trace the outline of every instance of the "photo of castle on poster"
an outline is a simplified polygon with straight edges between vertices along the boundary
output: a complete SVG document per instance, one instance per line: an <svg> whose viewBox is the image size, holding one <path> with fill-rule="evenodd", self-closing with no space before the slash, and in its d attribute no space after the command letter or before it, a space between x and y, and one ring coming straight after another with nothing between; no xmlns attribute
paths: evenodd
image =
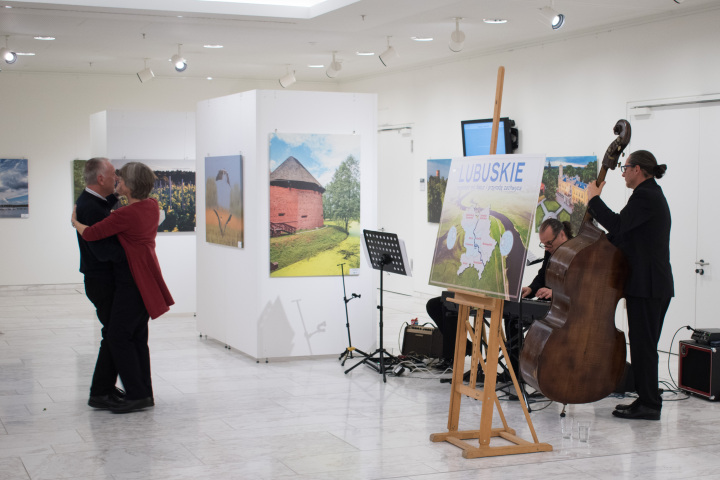
<svg viewBox="0 0 720 480"><path fill-rule="evenodd" d="M274 133L269 136L270 187L270 263L269 268L271 277L317 276L338 276L342 273L339 264L343 264L344 274L359 274L360 254L360 135L300 134Z"/></svg>
<svg viewBox="0 0 720 480"><path fill-rule="evenodd" d="M588 183L595 180L598 174L598 164L596 156L567 156L563 157L546 157L536 216L535 229L537 233L541 223L546 219L555 218L561 221L570 221L574 235L578 232L587 208L587 187Z"/></svg>
<svg viewBox="0 0 720 480"><path fill-rule="evenodd" d="M538 155L488 155L484 156L454 158L451 165L443 205L429 281L431 285L476 292L489 296L515 301L519 298L523 271L534 220L543 171L545 157Z"/></svg>

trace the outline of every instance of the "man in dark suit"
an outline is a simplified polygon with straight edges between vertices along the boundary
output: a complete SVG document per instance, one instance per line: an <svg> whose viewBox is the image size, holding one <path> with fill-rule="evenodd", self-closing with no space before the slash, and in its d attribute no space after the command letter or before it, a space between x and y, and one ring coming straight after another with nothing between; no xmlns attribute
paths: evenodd
<svg viewBox="0 0 720 480"><path fill-rule="evenodd" d="M573 237L572 232L572 227L569 221L564 222L550 217L542 222L539 229L540 246L545 252L541 268L529 286L522 287L521 294L522 298L531 298L535 297L539 299L548 300L552 300L552 290L547 287L545 281L545 274L550 258L557 248Z"/></svg>
<svg viewBox="0 0 720 480"><path fill-rule="evenodd" d="M588 211L608 232L608 239L622 251L628 261L630 269L624 290L628 317L631 361L638 397L631 405L618 405L613 413L617 418L659 420L662 406L662 399L658 390L658 361L657 346L665 316L671 299L674 295L674 285L670 262L669 247L671 220L669 207L661 188L654 179L663 177L667 165L658 165L654 156L648 151L640 150L631 154L621 168L627 187L634 190L627 203L619 214L611 211L599 197L605 182L598 187L593 181L588 186Z"/></svg>
<svg viewBox="0 0 720 480"><path fill-rule="evenodd" d="M124 250L115 236L96 242L87 242L77 235L80 252L80 270L84 275L84 280L86 296L95 306L98 318L102 325L102 338L91 385L88 405L94 408L109 409L116 407L123 397L125 392L116 388L118 373L111 355L106 337L113 303L115 288L114 262L118 264L126 263ZM76 213L79 221L88 225L92 225L108 216L118 200L114 193L116 180L115 169L107 158L93 158L86 163L83 174L86 187L76 201Z"/></svg>

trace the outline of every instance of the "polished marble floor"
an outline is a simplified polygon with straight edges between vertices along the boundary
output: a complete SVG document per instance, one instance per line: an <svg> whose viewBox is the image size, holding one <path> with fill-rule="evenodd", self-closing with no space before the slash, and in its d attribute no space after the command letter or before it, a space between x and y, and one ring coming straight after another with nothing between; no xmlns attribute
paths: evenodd
<svg viewBox="0 0 720 480"><path fill-rule="evenodd" d="M94 365L100 328L80 285L0 288L0 479L117 479L281 479L285 480L384 479L412 480L523 479L720 478L720 404L666 391L662 421L624 421L610 416L618 398L608 398L592 404L568 406L570 417L591 423L589 442L579 442L576 429L572 438L563 440L559 425L560 404L544 402L533 403L531 418L540 441L552 444L552 452L464 460L461 450L451 444L429 442L430 433L446 432L450 385L440 382L441 372L421 369L383 383L379 375L363 365L346 376L336 357L258 363L211 340L198 337L193 316L172 315L151 322L151 349L156 408L122 416L86 406L90 376ZM426 322L425 299L385 293L385 347L396 352L400 326L412 317ZM524 439L532 440L518 402L500 401L508 423ZM481 403L464 398L461 411L461 429L478 429ZM661 357L662 380L670 381L666 355ZM672 356L670 369L674 378L676 358Z"/></svg>

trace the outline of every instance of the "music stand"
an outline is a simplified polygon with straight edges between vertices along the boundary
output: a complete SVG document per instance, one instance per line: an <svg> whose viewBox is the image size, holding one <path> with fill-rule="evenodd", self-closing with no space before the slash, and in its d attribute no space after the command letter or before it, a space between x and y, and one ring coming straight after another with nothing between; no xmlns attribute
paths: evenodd
<svg viewBox="0 0 720 480"><path fill-rule="evenodd" d="M363 242L368 261L373 269L380 270L380 293L378 309L380 313L379 318L379 348L352 367L345 371L346 374L361 364L367 364L383 375L383 381L386 382L385 357L397 361L396 357L388 353L383 347L383 275L385 271L402 275L411 276L411 271L404 243L396 234L377 231L363 229Z"/></svg>

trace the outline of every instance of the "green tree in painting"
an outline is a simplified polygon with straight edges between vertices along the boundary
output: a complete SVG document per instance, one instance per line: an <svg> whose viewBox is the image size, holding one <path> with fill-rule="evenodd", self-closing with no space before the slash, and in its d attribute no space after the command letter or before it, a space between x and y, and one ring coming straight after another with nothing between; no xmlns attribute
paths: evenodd
<svg viewBox="0 0 720 480"><path fill-rule="evenodd" d="M543 182L545 186L545 198L551 200L555 200L558 184L558 167L550 167L544 169L543 174Z"/></svg>
<svg viewBox="0 0 720 480"><path fill-rule="evenodd" d="M445 192L447 183L447 178L435 176L429 176L427 185L428 193L428 222L439 223L441 215Z"/></svg>
<svg viewBox="0 0 720 480"><path fill-rule="evenodd" d="M345 232L349 233L348 226L351 221L360 219L360 193L359 170L359 162L352 156L348 156L346 160L342 162L335 172L331 181L327 186L323 196L323 202L324 218L339 221L343 223Z"/></svg>

